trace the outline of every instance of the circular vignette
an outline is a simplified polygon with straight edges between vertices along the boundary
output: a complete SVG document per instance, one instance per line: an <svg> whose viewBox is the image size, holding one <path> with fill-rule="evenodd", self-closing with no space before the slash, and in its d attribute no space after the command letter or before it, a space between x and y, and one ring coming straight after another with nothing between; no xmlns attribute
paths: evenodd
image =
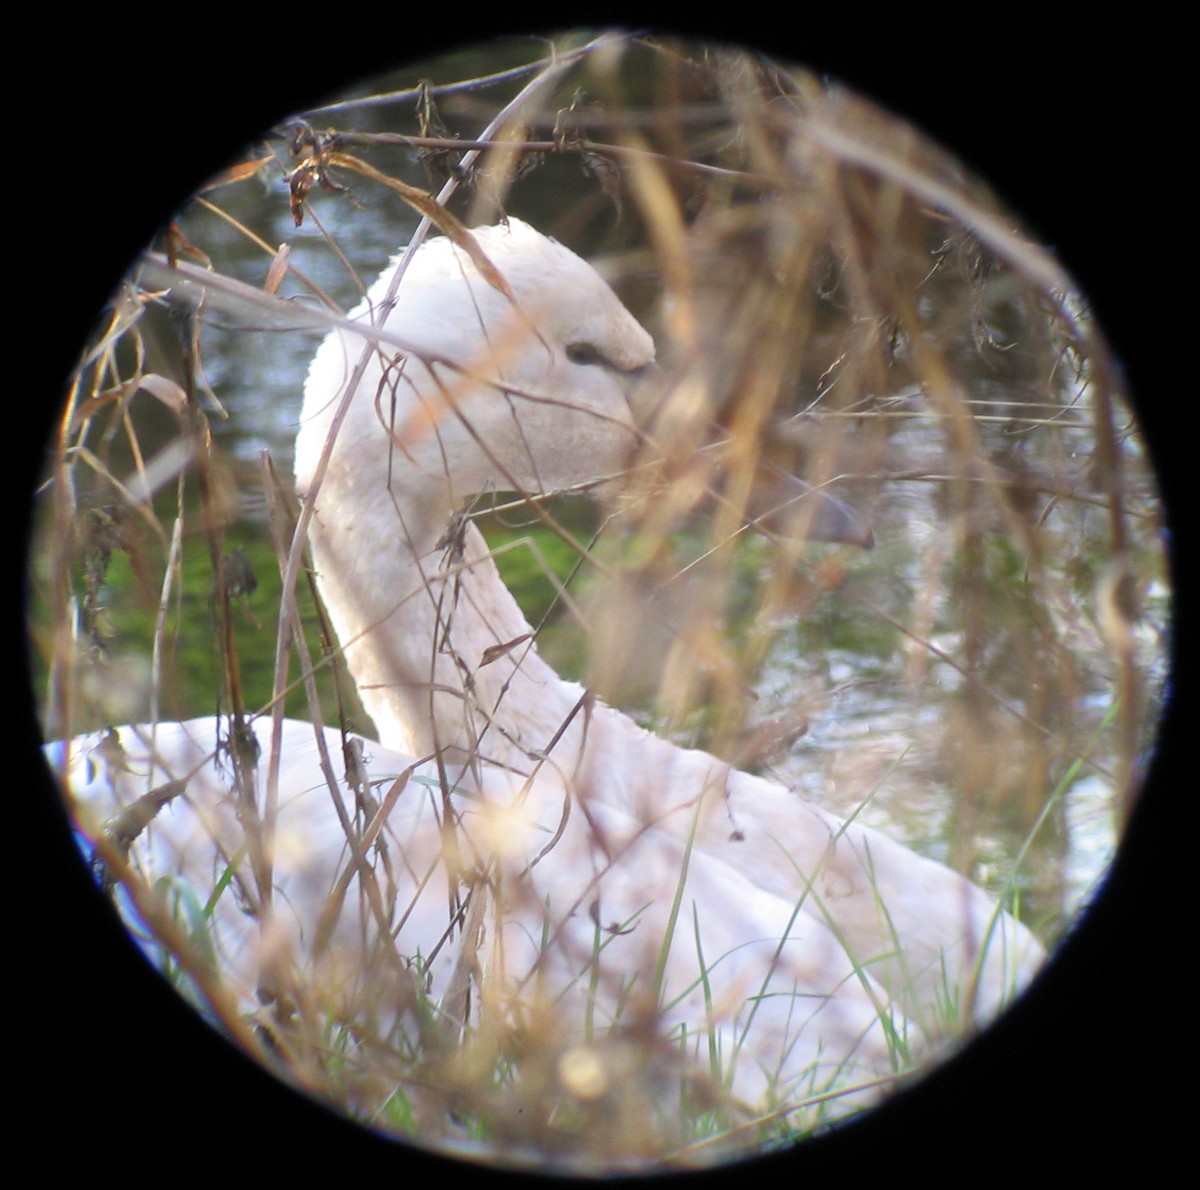
<svg viewBox="0 0 1200 1190"><path fill-rule="evenodd" d="M1165 1069L1165 1053L1147 1052L1144 1027L1129 1030L1139 1049L1131 1058L1113 1041L1131 1008L1145 1005L1153 982L1171 984L1164 912L1171 891L1171 845L1156 828L1163 817L1189 679L1178 659L1191 640L1186 624L1177 624L1174 687L1152 772L1107 890L1034 990L967 1053L927 1079L918 1093L889 1105L846 1132L763 1162L772 1169L875 1168L888 1167L896 1155L986 1154L992 1167L1051 1145L1077 1170L1088 1139L1072 1127L1072 1118L1127 1120L1144 1110L1134 1096ZM368 1158L387 1161L397 1150L357 1131L279 1087L245 1059L214 1044L208 1031L145 970L120 927L98 907L80 918L89 882L66 840L64 819L50 812L45 844L30 851L52 862L51 907L73 906L62 940L47 941L42 913L25 955L48 953L51 973L37 1016L51 1023L32 1046L44 1082L32 1101L52 1100L93 1134L100 1149L119 1133L126 1152L182 1139L181 1120L211 1128L214 1111L233 1128L248 1122L296 1146L269 1159L299 1162L326 1144L351 1144ZM1071 67L1047 52L1042 75L1032 62L1022 73L1027 94L1002 97L977 86L976 71L955 65L953 52L940 52L939 92L962 96L954 120L927 110L928 88L909 89L867 54L861 67L764 34L771 56L835 71L857 90L904 114L980 172L1053 245L1090 298L1127 372L1170 508L1176 508L1179 475L1159 410L1146 395L1173 391L1155 387L1140 298L1154 283L1148 275L1134 288L1121 260L1140 253L1143 236L1120 237L1105 220L1104 252L1094 248L1101 229L1087 206L1099 192L1138 227L1138 169L1111 159L1111 129L1126 105L1090 86L1099 65L1093 51L1087 76L1070 87ZM74 151L85 163L45 206L52 219L35 239L51 258L42 264L56 294L69 278L72 291L48 304L56 342L50 382L58 385L114 281L160 220L271 118L336 88L333 76L301 94L255 96L240 104L235 128L215 128L209 105L198 99L193 117L186 86L152 116L132 113L133 136L88 126L75 134ZM130 1051L142 1057L160 1028L173 1039L163 1054L164 1105L134 1103L123 1094L121 1063ZM128 194L115 182L158 142L188 147L165 173L165 192ZM1064 114L1064 95L1086 95L1091 120L1046 131L1046 112ZM38 760L24 745L37 735L31 719L19 726L31 790L49 786ZM1172 527L1178 606L1187 606L1187 575L1178 561L1186 544ZM1074 190L1087 167L1071 161L1111 163L1103 181ZM964 125L1012 129L972 149ZM180 77L210 76L214 66L200 53L192 68L175 67ZM412 1169L442 1167L439 1158L405 1151ZM1001 1154L993 1149L1010 1111L1015 1125ZM175 1071L205 1071L191 1085L177 1082ZM405 58L441 49L409 44ZM1129 51L1113 52L1112 77ZM103 1022L103 1032L81 1027L88 1018ZM45 364L38 385L25 392L46 391ZM1029 176L1051 180L1030 188Z"/></svg>

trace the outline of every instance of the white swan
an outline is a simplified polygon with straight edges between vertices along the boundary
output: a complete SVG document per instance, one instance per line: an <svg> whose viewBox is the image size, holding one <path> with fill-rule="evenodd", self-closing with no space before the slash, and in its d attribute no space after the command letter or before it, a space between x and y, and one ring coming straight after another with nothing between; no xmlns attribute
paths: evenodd
<svg viewBox="0 0 1200 1190"><path fill-rule="evenodd" d="M178 875L211 910L207 944L233 1013L266 999L306 994L335 1020L384 1015L419 1029L423 1002L453 1026L486 1011L546 1011L571 1046L642 1021L750 1104L787 1103L851 1088L824 1110L830 1119L871 1099L873 1090L853 1091L897 1066L896 1037L916 1042L957 994L974 1022L986 1022L1030 978L1044 956L1034 937L966 879L862 826L840 822L792 792L650 734L549 669L475 526L455 515L469 496L495 489L539 494L620 474L638 446L632 391L655 357L651 339L586 262L517 220L473 234L510 289L488 282L471 256L445 238L423 245L395 288L393 261L351 318L379 321L388 338L336 331L318 349L307 382L296 456L297 489L308 504L316 576L357 686L383 743L358 743L348 767L337 732L289 721L276 742L261 719L241 777L260 810L239 809L234 761L213 720L133 729L47 749L70 789L83 833L98 841L131 803L163 787L163 809L140 820L130 859L148 882ZM277 805L263 794L270 754L282 756Z"/></svg>
<svg viewBox="0 0 1200 1190"><path fill-rule="evenodd" d="M499 577L484 540L469 522L447 540L447 526L468 495L495 489L540 493L617 474L628 464L636 444L628 393L655 353L649 337L590 266L567 249L514 219L506 226L476 230L478 241L510 285L520 307L483 279L468 255L445 238L426 245L412 262L383 325L403 339L419 333L421 352L404 358L374 353L335 437L319 490L313 484L348 380L366 345L355 335L334 332L321 346L309 372L296 455L297 488L315 491L311 538L319 584L361 695L385 743L420 755L439 750L524 771L543 756L587 801L607 804L695 844L760 887L827 920L906 1014L927 1025L949 989L971 990L976 1018L986 1022L1039 965L1043 952L1032 936L969 881L868 829L840 822L790 791L648 734L615 709L598 704L581 713L583 689L558 677L536 653L529 626ZM355 315L379 308L393 282L388 268Z"/></svg>

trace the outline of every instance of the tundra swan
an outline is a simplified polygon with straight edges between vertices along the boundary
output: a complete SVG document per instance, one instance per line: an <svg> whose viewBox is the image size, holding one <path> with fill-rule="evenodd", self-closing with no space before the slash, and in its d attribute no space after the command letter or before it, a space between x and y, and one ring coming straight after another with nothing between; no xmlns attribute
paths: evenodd
<svg viewBox="0 0 1200 1190"><path fill-rule="evenodd" d="M630 463L637 441L629 394L654 357L654 344L595 271L568 249L513 218L507 225L476 230L477 241L510 285L515 301L484 280L470 256L446 238L428 243L412 260L382 325L422 351L399 356L372 350L335 435L329 432L367 342L349 331L333 332L317 351L307 381L296 451L296 485L314 503L310 535L319 585L358 687L384 744L420 755L438 751L519 771L549 763L585 796L694 843L766 891L824 917L906 1014L928 1025L932 1007L951 990L972 989L977 1020L988 1020L1042 960L1033 936L965 878L865 827L841 822L789 790L657 737L556 674L538 655L529 624L501 580L480 532L453 517L468 496L499 489L538 494L618 474ZM393 286L394 264L375 283L355 317L380 309Z"/></svg>
<svg viewBox="0 0 1200 1190"><path fill-rule="evenodd" d="M307 507L316 580L379 742L345 741L334 730L285 721L277 738L264 718L244 729L211 720L128 728L47 749L72 790L81 826L107 870L128 862L151 881L181 881L209 912L205 955L223 988L201 987L208 1006L229 1018L256 1002L287 1014L289 988L339 988L322 1006L338 1020L381 1009L366 972L389 983L386 1014L420 1030L424 1003L455 1028L498 1004L541 1004L578 1039L652 1016L660 1037L721 1080L740 1103L793 1105L837 1093L821 1117L830 1120L872 1099L871 1081L895 1070L897 1038L918 1046L946 1002L961 994L969 1020L984 1024L1031 978L1043 955L1033 935L962 876L854 822L842 822L792 791L654 735L559 675L539 657L531 628L500 577L483 535L461 511L469 498L498 490L533 496L619 477L639 451L638 388L654 365L654 342L589 264L516 219L473 233L489 264L445 237L386 269L344 326L317 350L306 384L296 455L297 492ZM850 513L814 494L813 522L831 536L856 534ZM274 795L264 761L282 756ZM153 905L129 910L161 925Z"/></svg>

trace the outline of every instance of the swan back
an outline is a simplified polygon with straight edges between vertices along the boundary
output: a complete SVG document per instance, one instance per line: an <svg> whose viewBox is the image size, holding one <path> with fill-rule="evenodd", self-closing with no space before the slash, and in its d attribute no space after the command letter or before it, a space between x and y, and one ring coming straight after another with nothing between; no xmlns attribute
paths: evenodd
<svg viewBox="0 0 1200 1190"><path fill-rule="evenodd" d="M174 962L181 989L239 1031L242 1014L253 1014L273 1036L293 1028L269 1005L286 1004L313 1028L377 1030L361 1047L395 1036L414 1049L479 1017L541 1021L550 1047L602 1046L627 1035L674 1039L656 1057L659 1079L694 1066L696 1079L715 1075L709 1052L720 1054L725 1092L752 1104L837 1091L824 1116L834 1119L874 1101L873 1080L890 1070L894 1050L880 1018L883 991L854 970L834 932L713 859L606 806L571 812L569 791L549 773L530 786L492 768L481 775L442 771L361 739L285 720L276 745L267 718L246 725L247 739L264 760L277 745L283 757L267 855L271 895L264 896L252 856L264 843L262 823L240 803L223 724L209 719L115 730L47 746L47 756L71 787L81 842L107 876L124 876L117 902L150 959L166 969ZM325 780L320 755L338 756L350 744L355 778ZM701 908L691 929L675 928L675 897ZM477 973L474 999L460 997L463 954ZM162 942L181 930L182 967ZM252 786L265 779L266 763L249 766ZM442 815L454 808L453 844Z"/></svg>

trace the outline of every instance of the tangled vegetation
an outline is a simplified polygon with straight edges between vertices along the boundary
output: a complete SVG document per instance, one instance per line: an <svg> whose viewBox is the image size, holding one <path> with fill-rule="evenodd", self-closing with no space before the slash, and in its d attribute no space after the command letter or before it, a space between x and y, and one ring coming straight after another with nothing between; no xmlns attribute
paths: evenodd
<svg viewBox="0 0 1200 1190"><path fill-rule="evenodd" d="M511 43L427 64L275 129L197 195L135 266L81 360L66 400L39 514L32 625L46 738L202 715L292 715L371 734L305 571L296 565L289 451L304 370L327 312L353 307L386 258L429 218L448 234L517 214L595 262L655 338L667 383L644 422L645 455L619 485L591 500L493 501L471 508L551 664L657 732L778 780L849 817L860 815L981 883L1053 944L1095 882L1136 792L1160 698L1168 605L1157 489L1117 376L1083 298L1049 255L1027 239L979 183L913 130L838 88L740 51L610 35L545 45ZM686 1165L795 1139L823 1126L822 1100L748 1119L715 1079L698 1078L645 1019L587 1047L562 1042L541 1019L480 1019L464 1038L443 1033L416 980L418 1030L312 1009L336 999L315 988L287 989L288 1021L251 1019L226 991L204 938L214 907L185 886L147 887L111 827L96 851L114 893L132 899L179 987L269 1066L367 1125L430 1145L598 1171L644 1161ZM792 476L838 490L873 527L874 550L810 549L786 495ZM896 1037L897 1074L911 1070L905 1037Z"/></svg>

